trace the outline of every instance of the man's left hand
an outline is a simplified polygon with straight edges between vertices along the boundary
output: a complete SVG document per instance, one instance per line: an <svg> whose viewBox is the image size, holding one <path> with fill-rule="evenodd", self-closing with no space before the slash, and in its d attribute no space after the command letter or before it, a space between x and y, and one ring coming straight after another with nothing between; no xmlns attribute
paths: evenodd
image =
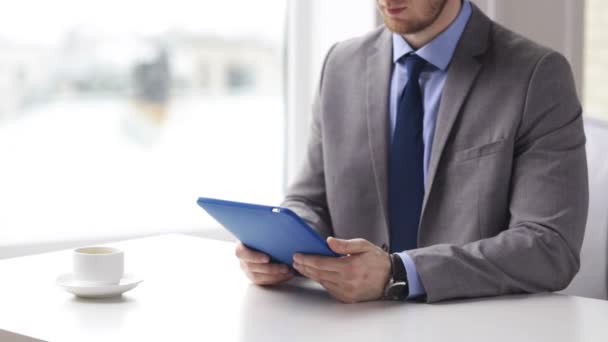
<svg viewBox="0 0 608 342"><path fill-rule="evenodd" d="M335 298L346 303L353 303L380 299L384 293L384 289L390 277L390 256L385 251L368 241L363 239L343 240L330 237L327 241L330 248L335 252L345 256L336 258L320 256L298 254L294 255L294 268L303 275L318 282Z"/></svg>

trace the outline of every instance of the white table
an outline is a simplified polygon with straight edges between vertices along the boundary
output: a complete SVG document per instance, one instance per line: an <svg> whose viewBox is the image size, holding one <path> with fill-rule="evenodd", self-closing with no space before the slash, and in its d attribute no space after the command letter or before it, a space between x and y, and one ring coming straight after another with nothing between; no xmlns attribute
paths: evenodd
<svg viewBox="0 0 608 342"><path fill-rule="evenodd" d="M234 245L230 243L176 235L167 235L112 244L126 251L126 268L146 279L139 287L117 299L95 300L81 300L63 291L53 283L57 275L71 269L71 251L63 251L0 261L0 341L32 341L24 336L53 341L348 341L484 341L608 341L608 302L553 294L527 295L451 302L440 304L377 302L351 305L339 304L312 282L300 280L274 288L262 288L251 285L241 273L233 253Z"/></svg>

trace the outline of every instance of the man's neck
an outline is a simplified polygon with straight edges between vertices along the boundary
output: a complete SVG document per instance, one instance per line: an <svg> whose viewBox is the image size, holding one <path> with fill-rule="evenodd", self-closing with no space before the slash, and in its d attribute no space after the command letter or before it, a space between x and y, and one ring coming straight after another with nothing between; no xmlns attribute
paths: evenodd
<svg viewBox="0 0 608 342"><path fill-rule="evenodd" d="M401 35L413 49L418 49L427 44L448 28L457 17L462 7L462 1L458 0L454 1L452 0L448 0L442 11L435 21L429 26L421 31L414 33Z"/></svg>

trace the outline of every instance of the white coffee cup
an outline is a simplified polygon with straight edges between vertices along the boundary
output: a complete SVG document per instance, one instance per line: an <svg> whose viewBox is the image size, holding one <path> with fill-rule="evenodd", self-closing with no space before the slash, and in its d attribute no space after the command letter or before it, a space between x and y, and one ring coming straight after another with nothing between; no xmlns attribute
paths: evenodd
<svg viewBox="0 0 608 342"><path fill-rule="evenodd" d="M75 249L73 253L73 273L74 279L84 282L89 283L108 285L113 284L118 284L123 276L124 270L124 252L118 249L109 247L97 247L86 247Z"/></svg>

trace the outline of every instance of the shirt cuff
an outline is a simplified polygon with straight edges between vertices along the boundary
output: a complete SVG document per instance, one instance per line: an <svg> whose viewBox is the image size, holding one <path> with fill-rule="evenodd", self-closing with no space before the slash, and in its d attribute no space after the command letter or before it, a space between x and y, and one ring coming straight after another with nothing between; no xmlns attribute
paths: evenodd
<svg viewBox="0 0 608 342"><path fill-rule="evenodd" d="M422 284L421 279L417 271L416 266L412 259L407 252L402 252L400 253L396 253L401 259L406 269L407 275L407 279L409 287L409 294L407 299L413 299L427 294Z"/></svg>

